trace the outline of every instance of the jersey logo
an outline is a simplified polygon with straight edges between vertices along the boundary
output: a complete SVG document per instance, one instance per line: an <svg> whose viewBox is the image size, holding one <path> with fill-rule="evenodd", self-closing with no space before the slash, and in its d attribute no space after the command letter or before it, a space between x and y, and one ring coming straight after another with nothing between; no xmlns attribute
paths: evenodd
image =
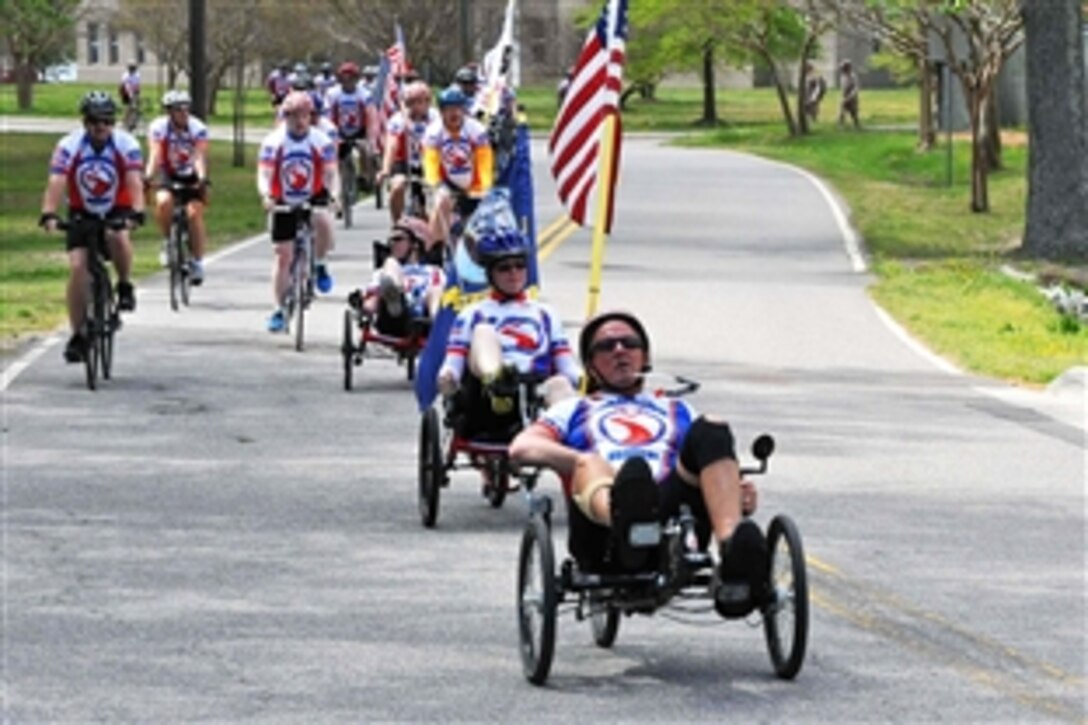
<svg viewBox="0 0 1088 725"><path fill-rule="evenodd" d="M450 143L444 146L443 145L442 156L443 165L450 171L467 171L470 167L470 157L467 145L456 143Z"/></svg>
<svg viewBox="0 0 1088 725"><path fill-rule="evenodd" d="M526 317L512 317L502 321L497 331L503 340L504 351L514 351L522 353L532 353L538 351L542 347L543 339L542 330L537 320Z"/></svg>
<svg viewBox="0 0 1088 725"><path fill-rule="evenodd" d="M296 194L303 193L309 189L313 175L313 170L311 165L308 160L296 159L288 159L283 163L282 175L285 181L288 190Z"/></svg>
<svg viewBox="0 0 1088 725"><path fill-rule="evenodd" d="M107 198L117 185L117 174L113 164L107 161L98 159L92 159L82 164L77 174L78 187L83 191L88 201L99 201Z"/></svg>
<svg viewBox="0 0 1088 725"><path fill-rule="evenodd" d="M633 410L613 410L602 416L597 425L598 431L602 437L617 445L627 447L642 447L652 445L665 437L669 426L658 411L640 408Z"/></svg>

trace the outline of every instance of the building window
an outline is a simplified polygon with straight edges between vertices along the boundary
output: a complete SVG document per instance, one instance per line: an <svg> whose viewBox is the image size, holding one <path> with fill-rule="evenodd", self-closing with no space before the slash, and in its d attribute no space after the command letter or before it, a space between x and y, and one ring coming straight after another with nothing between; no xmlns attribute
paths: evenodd
<svg viewBox="0 0 1088 725"><path fill-rule="evenodd" d="M118 34L116 28L111 25L108 26L109 48L109 65L116 65L120 62L119 43Z"/></svg>
<svg viewBox="0 0 1088 725"><path fill-rule="evenodd" d="M136 62L142 65L146 62L146 51L141 33L135 33L134 38L136 53Z"/></svg>
<svg viewBox="0 0 1088 725"><path fill-rule="evenodd" d="M87 25L87 61L89 65L94 65L100 63L99 50L99 24L95 22L89 22Z"/></svg>

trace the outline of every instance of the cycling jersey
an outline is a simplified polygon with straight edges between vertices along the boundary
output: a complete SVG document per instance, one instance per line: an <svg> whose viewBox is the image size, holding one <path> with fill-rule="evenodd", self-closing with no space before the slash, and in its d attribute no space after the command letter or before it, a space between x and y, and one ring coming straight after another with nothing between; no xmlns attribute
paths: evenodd
<svg viewBox="0 0 1088 725"><path fill-rule="evenodd" d="M330 119L321 115L313 125L313 126L326 134L334 145L334 146L339 142L340 136L339 130L337 128Z"/></svg>
<svg viewBox="0 0 1088 725"><path fill-rule="evenodd" d="M473 330L478 323L489 323L497 330L501 344L504 363L513 363L521 373L535 373L545 377L558 373L568 378L573 384L577 384L580 372L558 317L548 305L529 300L523 295L509 300L493 295L462 310L454 322L449 335L444 366L453 372L456 379L460 379L468 352Z"/></svg>
<svg viewBox="0 0 1088 725"><path fill-rule="evenodd" d="M154 120L150 125L148 131L149 143L157 145L160 168L166 179L195 176L196 172L194 164L197 153L197 144L208 141L208 131L206 125L200 120L190 115L186 129L178 129L171 121L169 116L163 116Z"/></svg>
<svg viewBox="0 0 1088 725"><path fill-rule="evenodd" d="M371 101L371 93L361 86L357 86L355 90L350 92L345 90L340 85L329 91L326 101L328 110L327 115L340 131L341 136L345 138L354 138L363 136L366 130L367 114L367 108Z"/></svg>
<svg viewBox="0 0 1088 725"><path fill-rule="evenodd" d="M71 211L103 216L115 208L131 208L133 201L125 183L125 173L132 171L140 172L142 165L142 157L138 141L126 131L115 129L100 151L96 151L91 144L89 136L84 130L76 130L61 139L56 146L50 164L50 174L66 176L68 203Z"/></svg>
<svg viewBox="0 0 1088 725"><path fill-rule="evenodd" d="M126 72L122 76L119 88L119 94L123 103L131 103L138 99L140 91L140 78L138 72Z"/></svg>
<svg viewBox="0 0 1088 725"><path fill-rule="evenodd" d="M330 90L338 85L338 82L335 75L331 74L327 75L322 74L318 74L314 80L316 91L324 98L326 97Z"/></svg>
<svg viewBox="0 0 1088 725"><path fill-rule="evenodd" d="M290 82L287 74L283 73L277 69L272 71L269 75L266 81L266 87L273 98L275 104L279 104L291 90Z"/></svg>
<svg viewBox="0 0 1088 725"><path fill-rule="evenodd" d="M418 263L403 263L401 267L404 280L404 293L407 300L407 308L411 317L424 317L428 315L426 304L427 293L432 289L443 289L445 285L445 275L439 267ZM384 272L379 270L374 273L371 284L366 291L367 296L379 294L381 281Z"/></svg>
<svg viewBox="0 0 1088 725"><path fill-rule="evenodd" d="M588 396L560 401L543 412L538 420L554 437L556 441L581 452L595 452L617 468L628 458L637 456L646 459L657 481L661 481L676 468L682 441L696 416L692 408L682 400L644 393L631 396L614 393L597 392Z"/></svg>
<svg viewBox="0 0 1088 725"><path fill-rule="evenodd" d="M428 184L435 185L442 182L461 190L476 194L486 192L492 186L493 160L488 135L484 126L474 119L465 117L459 133L454 135L446 128L441 118L427 127L423 137L424 161L424 178Z"/></svg>
<svg viewBox="0 0 1088 725"><path fill-rule="evenodd" d="M403 112L398 112L390 119L387 132L395 141L393 162L403 162L408 164L410 168L419 169L422 165L422 145L424 134L430 125L440 121L438 110L429 107L426 117L420 120L408 116Z"/></svg>
<svg viewBox="0 0 1088 725"><path fill-rule="evenodd" d="M304 136L296 137L289 133L285 124L269 134L262 143L258 159L259 168L270 173L270 184L268 188L263 188L266 181L262 174L258 173L258 190L263 195L267 195L290 206L296 206L325 191L335 194L335 190L325 190L323 178L327 165L336 165L335 146L324 131L311 127Z"/></svg>

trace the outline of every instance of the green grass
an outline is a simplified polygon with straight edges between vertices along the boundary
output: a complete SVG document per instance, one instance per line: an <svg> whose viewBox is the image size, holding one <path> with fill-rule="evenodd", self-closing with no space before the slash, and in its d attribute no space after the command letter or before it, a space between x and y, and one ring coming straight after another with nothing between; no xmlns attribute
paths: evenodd
<svg viewBox="0 0 1088 725"><path fill-rule="evenodd" d="M63 236L45 234L37 225L48 160L58 136L33 134L1 134L0 140L0 217L0 340L6 344L15 336L53 328L65 319L64 291L68 272ZM215 142L212 146L210 168L214 186L211 192L211 205L207 212L211 248L261 231L266 223L255 189L253 166L255 149L247 149L246 165L241 168L231 167L231 144ZM158 270L157 254L160 235L153 222L135 234L135 276L140 277Z"/></svg>
<svg viewBox="0 0 1088 725"><path fill-rule="evenodd" d="M809 138L791 139L770 124L754 124L684 137L682 144L736 148L802 166L830 182L846 201L873 260L877 281L871 290L873 297L907 328L934 349L968 370L1017 382L1045 384L1070 366L1088 364L1088 328L1058 314L1030 284L1014 281L997 270L1003 263L1017 263L1014 254L1023 229L1026 197L1026 148L1006 144L1004 156L1005 169L991 174L989 181L991 213L973 214L968 210L970 149L966 140L953 143L952 186L947 186L947 147L919 154L914 133L895 131L844 132L824 123Z"/></svg>

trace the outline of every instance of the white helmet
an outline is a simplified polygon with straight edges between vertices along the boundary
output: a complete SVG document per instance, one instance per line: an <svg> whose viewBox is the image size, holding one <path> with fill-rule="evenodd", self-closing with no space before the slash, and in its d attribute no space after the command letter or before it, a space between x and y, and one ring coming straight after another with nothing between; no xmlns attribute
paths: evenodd
<svg viewBox="0 0 1088 725"><path fill-rule="evenodd" d="M170 90L165 93L162 100L162 107L169 109L183 105L188 106L192 103L191 98L187 91L183 90Z"/></svg>

